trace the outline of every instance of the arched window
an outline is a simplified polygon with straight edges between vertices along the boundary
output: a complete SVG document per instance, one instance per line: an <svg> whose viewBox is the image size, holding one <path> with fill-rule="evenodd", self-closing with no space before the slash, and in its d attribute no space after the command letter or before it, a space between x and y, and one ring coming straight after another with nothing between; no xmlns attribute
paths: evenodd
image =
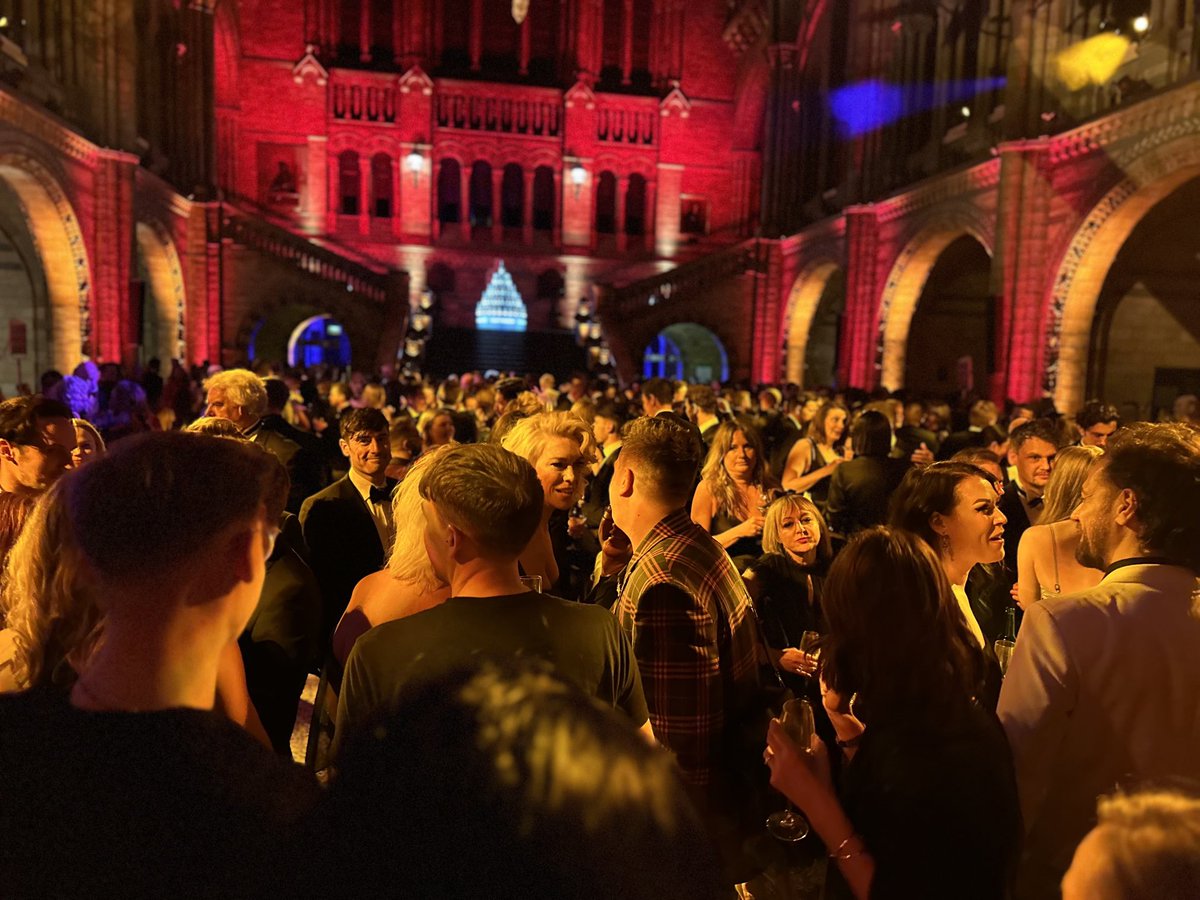
<svg viewBox="0 0 1200 900"><path fill-rule="evenodd" d="M616 234L616 193L617 187L615 175L609 171L604 171L599 175L596 197L595 227L598 234Z"/></svg>
<svg viewBox="0 0 1200 900"><path fill-rule="evenodd" d="M470 216L470 225L480 227L491 226L493 218L492 199L492 167L487 161L476 161L472 167L469 192Z"/></svg>
<svg viewBox="0 0 1200 900"><path fill-rule="evenodd" d="M629 178L626 194L624 231L626 235L640 236L645 234L646 222L646 180L641 174L632 174Z"/></svg>
<svg viewBox="0 0 1200 900"><path fill-rule="evenodd" d="M339 210L342 215L353 216L359 214L360 194L360 166L358 153L352 150L348 150L341 153L339 157Z"/></svg>
<svg viewBox="0 0 1200 900"><path fill-rule="evenodd" d="M520 165L510 163L504 167L501 194L501 223L504 228L521 228L524 223L524 174Z"/></svg>
<svg viewBox="0 0 1200 900"><path fill-rule="evenodd" d="M377 218L391 218L392 214L393 186L392 158L380 152L374 156L371 163L372 215Z"/></svg>
<svg viewBox="0 0 1200 900"><path fill-rule="evenodd" d="M438 219L441 224L458 223L461 219L461 173L460 166L457 160L450 158L443 158L439 164L437 193L438 201Z"/></svg>
<svg viewBox="0 0 1200 900"><path fill-rule="evenodd" d="M535 170L533 182L533 226L536 231L552 231L554 227L556 203L554 176L553 170L548 166L539 166Z"/></svg>

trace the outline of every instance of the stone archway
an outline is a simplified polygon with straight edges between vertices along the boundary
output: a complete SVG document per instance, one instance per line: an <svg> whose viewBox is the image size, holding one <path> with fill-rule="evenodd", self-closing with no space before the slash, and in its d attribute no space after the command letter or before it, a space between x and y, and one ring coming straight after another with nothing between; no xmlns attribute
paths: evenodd
<svg viewBox="0 0 1200 900"><path fill-rule="evenodd" d="M90 337L90 306L91 276L86 247L75 211L57 179L35 159L22 153L6 153L0 156L0 176L18 197L24 219L34 240L45 279L50 313L50 354L52 365L61 372L69 372L92 351Z"/></svg>
<svg viewBox="0 0 1200 900"><path fill-rule="evenodd" d="M1093 320L1100 292L1121 249L1136 227L1154 207L1180 187L1200 175L1200 138L1190 136L1151 150L1128 164L1126 177L1106 193L1077 228L1057 268L1052 284L1045 331L1043 370L1043 388L1061 412L1072 412L1080 408L1086 399L1087 379Z"/></svg>
<svg viewBox="0 0 1200 900"><path fill-rule="evenodd" d="M805 381L811 331L818 311L824 301L828 301L827 294L841 274L841 269L838 264L828 260L821 260L811 264L797 277L789 294L785 321L786 345L785 381L802 385Z"/></svg>
<svg viewBox="0 0 1200 900"><path fill-rule="evenodd" d="M956 215L940 218L922 230L906 244L893 266L885 285L878 314L879 338L876 353L876 367L879 372L879 383L888 390L903 388L910 326L926 283L941 255L957 239L966 236L974 238L991 258L993 251L990 236L972 220Z"/></svg>
<svg viewBox="0 0 1200 900"><path fill-rule="evenodd" d="M700 383L716 381L724 382L729 379L728 355L719 337L710 329L696 323L676 323L662 329L645 349L643 363L643 376L648 377L657 376Z"/></svg>
<svg viewBox="0 0 1200 900"><path fill-rule="evenodd" d="M183 277L179 257L174 243L166 229L158 223L137 222L136 235L139 260L145 271L148 292L146 310L143 320L141 341L146 359L156 357L166 364L172 359L186 360L186 301Z"/></svg>

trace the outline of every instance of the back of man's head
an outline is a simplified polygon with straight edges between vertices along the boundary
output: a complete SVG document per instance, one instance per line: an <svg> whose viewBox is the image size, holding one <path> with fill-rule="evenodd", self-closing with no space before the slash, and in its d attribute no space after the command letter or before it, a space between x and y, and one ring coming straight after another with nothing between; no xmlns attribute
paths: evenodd
<svg viewBox="0 0 1200 900"><path fill-rule="evenodd" d="M1097 462L1106 481L1119 491L1130 490L1137 498L1136 516L1140 542L1143 547L1200 573L1200 464L1200 434L1192 427L1177 423L1135 423L1119 431L1110 441L1107 451Z"/></svg>
<svg viewBox="0 0 1200 900"><path fill-rule="evenodd" d="M651 398L661 406L670 406L674 397L675 389L673 383L663 378L653 377L646 381L642 386L642 392L643 396Z"/></svg>
<svg viewBox="0 0 1200 900"><path fill-rule="evenodd" d="M540 524L544 506L544 492L533 466L521 457L493 443L458 446L442 453L425 474L420 485L421 496L435 505L443 519L466 533L479 544L485 554L501 560L516 559L529 543Z"/></svg>
<svg viewBox="0 0 1200 900"><path fill-rule="evenodd" d="M281 378L272 376L263 380L267 397L267 412L277 414L281 413L287 405L290 397L290 390L286 382Z"/></svg>
<svg viewBox="0 0 1200 900"><path fill-rule="evenodd" d="M688 392L688 399L697 409L706 414L715 415L717 406L716 396L711 386L704 384L689 385Z"/></svg>
<svg viewBox="0 0 1200 900"><path fill-rule="evenodd" d="M235 525L265 521L270 527L280 518L288 492L287 473L274 456L251 443L178 432L144 434L119 442L106 455L71 473L64 486L66 503L76 543L84 559L106 588L140 584L175 583L190 570L211 564L207 557L213 540ZM120 602L120 590L107 592L109 602Z"/></svg>
<svg viewBox="0 0 1200 900"><path fill-rule="evenodd" d="M346 896L367 896L393 892L399 880L416 885L415 896L456 898L481 896L571 900L598 897L646 900L674 897L708 900L723 896L706 834L667 757L649 747L621 717L526 657L501 667L487 662L478 670L457 670L437 680L413 680L399 693L387 717L380 715L350 738L326 802L332 818L329 842Z"/></svg>
<svg viewBox="0 0 1200 900"><path fill-rule="evenodd" d="M621 462L634 469L638 484L650 499L673 506L681 506L686 504L693 488L701 454L699 444L691 430L673 417L643 417L630 422L624 430Z"/></svg>

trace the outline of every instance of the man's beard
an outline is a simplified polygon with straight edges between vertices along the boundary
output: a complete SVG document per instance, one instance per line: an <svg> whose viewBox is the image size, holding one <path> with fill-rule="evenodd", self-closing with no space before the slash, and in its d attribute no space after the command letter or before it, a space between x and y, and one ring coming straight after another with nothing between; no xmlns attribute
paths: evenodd
<svg viewBox="0 0 1200 900"><path fill-rule="evenodd" d="M1103 551L1086 529L1081 529L1078 544L1075 551L1075 557L1077 562L1084 567L1101 570L1105 569L1107 564Z"/></svg>

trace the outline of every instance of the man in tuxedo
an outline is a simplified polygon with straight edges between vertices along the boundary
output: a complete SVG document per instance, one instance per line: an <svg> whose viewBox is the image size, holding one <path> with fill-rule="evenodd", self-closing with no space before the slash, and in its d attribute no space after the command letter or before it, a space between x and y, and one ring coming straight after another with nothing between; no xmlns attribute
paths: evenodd
<svg viewBox="0 0 1200 900"><path fill-rule="evenodd" d="M263 420L268 408L268 396L264 380L247 369L232 369L215 373L206 382L206 416L231 420L246 438L274 455L286 469L292 486L306 487L303 473L297 473L297 456L300 452L300 445L274 430L264 427ZM296 512L304 495L293 489L289 494L287 511Z"/></svg>
<svg viewBox="0 0 1200 900"><path fill-rule="evenodd" d="M588 485L587 496L583 511L589 528L598 529L605 510L609 502L609 485L612 479L615 463L619 455L622 444L622 432L625 422L625 417L620 407L609 400L598 407L593 424L593 433L600 451L600 459L593 466L593 476Z"/></svg>
<svg viewBox="0 0 1200 900"><path fill-rule="evenodd" d="M1118 433L1087 474L1079 504L1070 516L1079 532L1078 563L1106 572L1098 586L1077 593L1047 598L1028 609L1000 696L998 714L1012 748L1026 835L1017 895L1027 899L1055 898L1075 847L1095 822L1097 797L1118 784L1200 778L1200 729L1196 728L1200 697L1200 618L1196 614L1200 552L1200 439L1192 429L1178 424L1134 424Z"/></svg>
<svg viewBox="0 0 1200 900"><path fill-rule="evenodd" d="M1059 447L1059 434L1054 422L1047 419L1036 419L1020 426L1011 433L1009 444L1008 463L1016 469L1016 477L1007 485L998 505L1008 520L1005 529L1005 566L1011 577L1016 578L1018 548L1021 537L1027 528L1038 523L1042 512L1043 496Z"/></svg>
<svg viewBox="0 0 1200 900"><path fill-rule="evenodd" d="M371 408L348 410L340 419L340 447L351 467L346 476L304 501L300 511L301 528L309 551L309 561L321 591L323 607L322 640L327 643L358 581L381 568L391 545L395 525L392 520L391 493L397 482L386 477L386 469L390 461L389 424L381 411Z"/></svg>
<svg viewBox="0 0 1200 900"><path fill-rule="evenodd" d="M57 401L34 395L29 397L17 397L0 403L0 491L37 497L68 471L76 445L76 435L70 409Z"/></svg>

